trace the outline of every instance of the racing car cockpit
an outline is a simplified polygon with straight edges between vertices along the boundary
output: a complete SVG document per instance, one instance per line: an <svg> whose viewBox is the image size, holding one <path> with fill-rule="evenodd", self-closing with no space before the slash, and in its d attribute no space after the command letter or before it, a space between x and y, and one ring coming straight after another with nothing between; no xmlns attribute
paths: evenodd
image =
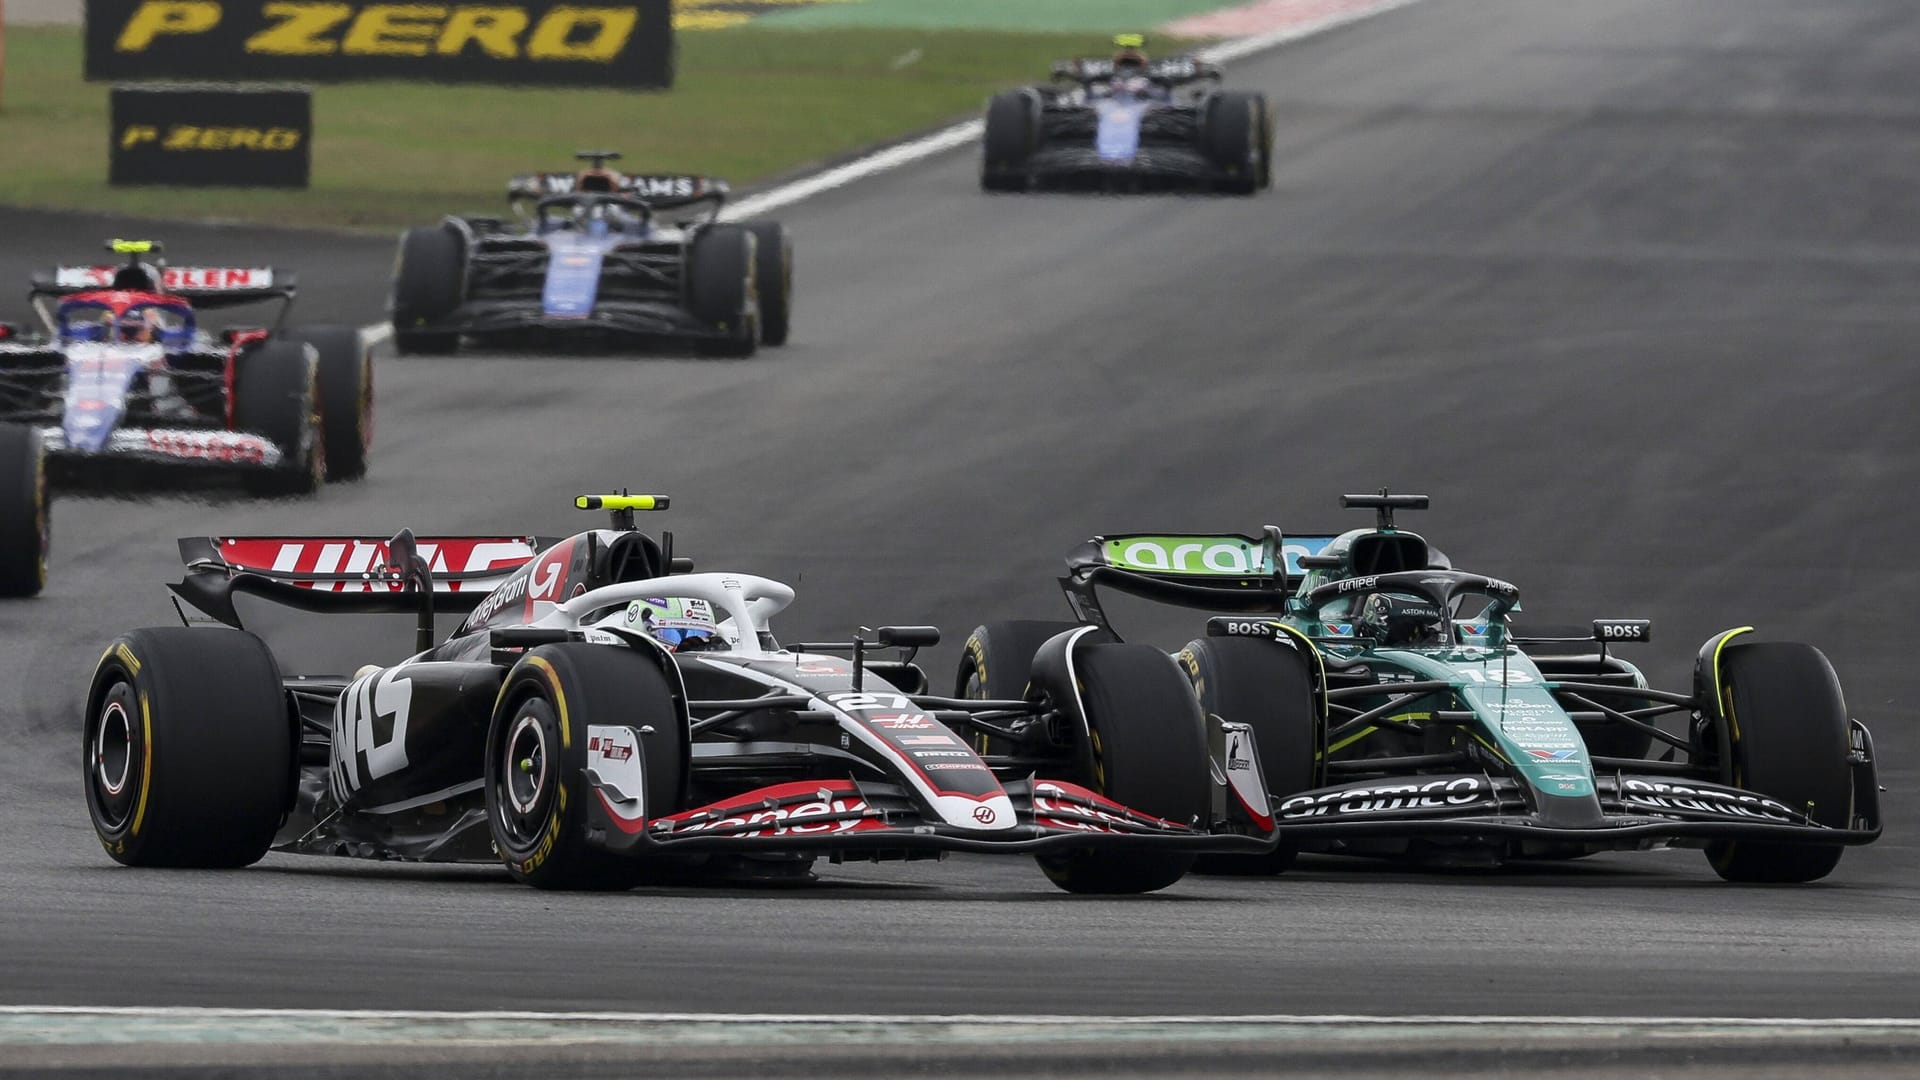
<svg viewBox="0 0 1920 1080"><path fill-rule="evenodd" d="M170 349L185 348L191 344L195 324L192 308L184 302L133 298L121 294L85 293L63 299L55 309L55 324L59 340L69 343L160 344Z"/></svg>
<svg viewBox="0 0 1920 1080"><path fill-rule="evenodd" d="M652 217L652 208L643 200L618 194L575 193L545 197L536 203L533 213L534 232L539 235L575 230L589 236L603 236L612 233L646 233Z"/></svg>

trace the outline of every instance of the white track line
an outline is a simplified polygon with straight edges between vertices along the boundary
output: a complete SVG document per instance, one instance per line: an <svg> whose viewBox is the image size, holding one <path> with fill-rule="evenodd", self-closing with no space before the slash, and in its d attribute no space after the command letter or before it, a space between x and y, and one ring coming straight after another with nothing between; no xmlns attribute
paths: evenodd
<svg viewBox="0 0 1920 1080"><path fill-rule="evenodd" d="M179 1006L120 1007L0 1005L0 1016L86 1016L197 1020L278 1019L408 1021L530 1021L656 1024L892 1025L896 1026L989 1025L1019 1027L1064 1026L1248 1025L1322 1027L1345 1026L1392 1028L1421 1026L1644 1028L1889 1029L1920 1031L1920 1017L1718 1017L1551 1015L1448 1015L1283 1014L1217 1015L1188 1014L1135 1016L999 1014L838 1014L483 1010L479 1011L232 1008Z"/></svg>
<svg viewBox="0 0 1920 1080"><path fill-rule="evenodd" d="M843 164L745 198L727 207L720 217L730 221L766 214L822 193L968 145L982 137L984 121L971 119L908 142L891 146ZM1225 63L1414 4L1419 0L1381 0L1370 6L1263 33L1234 39L1199 50L1195 55L1212 63ZM371 347L391 337L391 325L384 322L365 325L361 333Z"/></svg>

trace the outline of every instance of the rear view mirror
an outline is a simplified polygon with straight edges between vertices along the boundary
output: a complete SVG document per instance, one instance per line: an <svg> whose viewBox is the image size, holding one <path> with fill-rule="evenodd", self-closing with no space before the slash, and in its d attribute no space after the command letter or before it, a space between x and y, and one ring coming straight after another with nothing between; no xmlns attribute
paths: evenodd
<svg viewBox="0 0 1920 1080"><path fill-rule="evenodd" d="M938 644L942 635L936 626L883 626L875 629L876 643L882 647L915 648L930 647Z"/></svg>

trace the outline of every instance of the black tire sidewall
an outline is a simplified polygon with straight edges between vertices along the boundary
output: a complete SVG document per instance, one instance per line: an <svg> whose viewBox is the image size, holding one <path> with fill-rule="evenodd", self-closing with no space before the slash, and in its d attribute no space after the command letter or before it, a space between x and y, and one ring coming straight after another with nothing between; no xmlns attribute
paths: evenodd
<svg viewBox="0 0 1920 1080"><path fill-rule="evenodd" d="M324 438L317 407L317 370L303 341L270 340L242 354L236 361L234 392L234 430L265 436L280 448L284 457L281 465L264 476L250 476L256 489L266 494L309 493L316 486L324 467Z"/></svg>
<svg viewBox="0 0 1920 1080"><path fill-rule="evenodd" d="M44 454L37 430L25 424L0 423L0 597L26 597L36 595L44 589L50 534L50 496L46 479Z"/></svg>
<svg viewBox="0 0 1920 1080"><path fill-rule="evenodd" d="M746 227L755 235L756 285L761 343L773 346L784 345L788 339L790 327L793 262L793 248L790 234L784 226L776 222L752 222Z"/></svg>
<svg viewBox="0 0 1920 1080"><path fill-rule="evenodd" d="M400 239L389 306L396 347L403 352L435 353L451 351L457 344L457 334L427 329L456 311L464 299L466 254L464 237L450 225L408 229Z"/></svg>
<svg viewBox="0 0 1920 1080"><path fill-rule="evenodd" d="M110 856L127 865L221 868L248 865L265 855L292 802L296 738L276 662L261 640L238 630L172 627L131 631L117 639L102 658L90 686L82 735L82 765L87 804L98 836ZM92 756L99 725L116 702L125 713L137 748L130 753L126 787L120 796L133 809L122 821L105 811Z"/></svg>
<svg viewBox="0 0 1920 1080"><path fill-rule="evenodd" d="M312 326L289 331L284 335L288 340L303 341L315 349L320 412L324 440L327 477L332 481L355 480L364 476L373 433L373 369L371 352L357 328L344 326Z"/></svg>

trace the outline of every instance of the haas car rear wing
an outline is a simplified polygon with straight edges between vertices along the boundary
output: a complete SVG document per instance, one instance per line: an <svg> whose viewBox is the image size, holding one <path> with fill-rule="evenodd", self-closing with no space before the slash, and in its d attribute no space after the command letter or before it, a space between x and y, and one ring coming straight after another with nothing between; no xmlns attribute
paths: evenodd
<svg viewBox="0 0 1920 1080"><path fill-rule="evenodd" d="M1093 538L1074 549L1067 557L1069 572L1060 583L1078 618L1104 625L1095 591L1099 586L1174 605L1240 613L1277 613L1285 610L1287 599L1305 576L1299 559L1321 552L1335 537L1328 535L1285 537L1276 526L1266 526L1259 538L1230 534L1133 534Z"/></svg>
<svg viewBox="0 0 1920 1080"><path fill-rule="evenodd" d="M557 540L550 537L465 536L415 538L405 531L390 539L346 536L308 537L185 537L177 542L188 574L170 590L185 603L229 626L241 625L232 601L235 594L255 595L287 607L316 612L394 612L471 610L491 590Z"/></svg>

